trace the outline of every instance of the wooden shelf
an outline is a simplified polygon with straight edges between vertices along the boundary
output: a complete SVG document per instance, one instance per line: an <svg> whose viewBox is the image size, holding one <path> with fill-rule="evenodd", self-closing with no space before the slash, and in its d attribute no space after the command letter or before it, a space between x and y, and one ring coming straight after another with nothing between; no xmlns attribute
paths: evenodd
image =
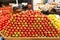
<svg viewBox="0 0 60 40"><path fill-rule="evenodd" d="M57 37L52 38L54 37L44 38L33 38L35 37L31 38L25 38L27 37L23 38L24 37L19 38L15 38L11 37L13 38L5 38L5 40L60 40L60 38L55 38Z"/></svg>

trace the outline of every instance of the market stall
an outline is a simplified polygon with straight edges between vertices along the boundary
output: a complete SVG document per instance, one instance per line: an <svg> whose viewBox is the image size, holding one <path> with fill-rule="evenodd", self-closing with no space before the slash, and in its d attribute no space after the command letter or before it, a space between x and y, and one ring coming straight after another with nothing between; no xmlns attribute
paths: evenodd
<svg viewBox="0 0 60 40"><path fill-rule="evenodd" d="M0 8L0 35L1 35L0 39L2 40L6 39L4 40L60 40L60 16L57 12L56 10L57 8L60 4L57 3L53 1L53 2L49 4L50 3L46 3L45 5L44 0L38 0L40 1L35 0L31 1L34 3L31 4L27 2L25 2L25 1L20 4L20 2L19 4L17 0L16 1L16 3L12 4L9 2L8 4L6 3L8 5L3 4L6 2L3 2L1 7Z"/></svg>

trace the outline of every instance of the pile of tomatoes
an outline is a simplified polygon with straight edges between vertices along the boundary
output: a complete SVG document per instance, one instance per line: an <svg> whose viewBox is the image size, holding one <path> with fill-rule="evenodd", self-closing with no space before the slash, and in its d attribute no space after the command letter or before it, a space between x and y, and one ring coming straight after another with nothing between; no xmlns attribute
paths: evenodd
<svg viewBox="0 0 60 40"><path fill-rule="evenodd" d="M0 17L1 21L0 19L0 30L2 34L6 37L58 37L59 35L58 31L57 30L53 25L48 17L40 12L31 10L27 11L29 10L25 11L22 11L22 12L11 15L11 12L8 10L3 10L0 15L1 19Z"/></svg>

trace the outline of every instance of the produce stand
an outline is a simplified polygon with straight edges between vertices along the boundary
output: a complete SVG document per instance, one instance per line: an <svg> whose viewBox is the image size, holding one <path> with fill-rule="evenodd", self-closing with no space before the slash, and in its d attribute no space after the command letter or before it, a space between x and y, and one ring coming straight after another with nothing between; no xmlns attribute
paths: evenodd
<svg viewBox="0 0 60 40"><path fill-rule="evenodd" d="M23 21L23 18L21 23L24 23L27 24L27 23L25 23L26 21L30 24L29 21L31 21L31 24L33 24L33 26L30 25L27 26L26 25L22 24L19 23L19 25L17 26L16 26L17 24L15 25L15 24L14 25L13 24L11 26L7 26L7 29L5 28L6 26L4 27L4 24L3 27L4 27L2 31L3 35L6 35L4 36L5 40L59 40L60 39L59 36L58 36L59 34L58 33L57 30L53 26L51 22L51 26L49 24L48 22L46 22L46 20L44 18L46 17L47 18L47 21L50 20L46 15L44 16L45 15L37 11L29 10L28 12L35 12L36 13L35 16L31 16L31 15L34 15L34 13L32 13L32 14L31 13L29 14L29 13L27 14L28 18L26 17L27 19L24 19L24 20L26 20L26 21ZM18 14L17 13L15 15L12 15L12 17L17 17L18 16L20 18L19 20L21 19L20 17L21 17L21 14L22 14L22 17L25 18L26 15L24 13L25 13L26 11L23 12L23 14L22 14L22 11L21 14ZM42 22L45 21L46 23L48 23L47 26L44 26L44 23L43 26L39 26L40 25L43 25L41 24ZM20 33L17 32L21 32L22 37L21 36L16 36L16 35L20 35ZM34 26L33 21L34 21L34 23L37 23L37 25L35 24L36 26ZM36 21L34 21L34 19L31 19L31 17L34 18L35 17L35 19ZM44 32L48 32L45 35L43 34ZM29 37L30 35L31 34L31 36L34 35L34 37ZM10 34L8 34L8 31L9 31L9 33L11 33L11 35ZM55 35L55 30L57 35ZM32 31L28 31L28 30L32 30ZM15 22L16 19L15 20L13 20ZM19 21L16 21L16 22L19 22ZM38 21L41 21L41 22L38 22ZM19 26L19 25L22 25L22 26ZM30 19L28 19L30 17ZM27 20L29 20L29 21L27 21ZM48 30L46 30L48 28ZM4 29L6 29L5 31ZM26 30L24 31L24 29ZM30 32L29 34L28 32ZM40 34L40 32L42 33ZM53 32L52 34L51 32ZM15 35L14 33L16 33ZM24 35L23 33L25 33ZM34 33L36 33L35 35ZM43 21L40 20L43 20ZM38 31L41 30L41 31ZM7 33L7 34L4 34ZM51 33L51 36L50 33ZM24 16L23 15L24 14ZM37 20L39 20L37 21ZM28 27L28 26L30 26ZM18 27L16 28L16 27ZM41 27L39 28L39 27ZM44 28L44 27L46 27ZM11 28L13 28L11 29ZM20 28L22 28L20 29ZM23 29L21 30L21 29ZM11 32L11 31L13 31ZM24 32L22 33L22 32ZM31 33L32 32L32 34ZM54 33L54 35L53 34ZM41 35L41 37L40 36ZM7 36L5 37L5 36ZM31 14L31 15L30 14ZM39 14L39 15L38 15ZM16 15L17 15L17 16ZM30 16L31 16L31 17ZM38 17L39 17L39 18ZM36 18L37 18L37 19ZM42 18L43 18L43 19ZM18 20L18 19L17 19ZM30 19L31 19L31 20ZM44 19L44 20L43 19ZM50 21L49 21L50 22ZM11 22L12 23L12 22ZM13 26L12 26L13 25ZM37 25L38 25L38 26ZM49 26L48 25L49 25ZM48 26L48 27L47 26ZM49 26L50 26L50 27ZM52 27L51 26L52 26ZM2 28L2 27L1 27ZM10 28L10 29L9 28ZM15 29L14 29L15 28ZM27 29L28 28L28 29ZM45 28L46 28L46 29ZM14 30L13 29L14 29ZM51 30L50 30L51 29ZM20 31L19 30L20 30ZM23 30L23 31L22 31ZM16 31L16 32L15 32ZM49 31L50 31L50 32ZM28 34L27 33L28 33ZM8 35L7 34L8 34ZM23 35L22 34L23 34ZM37 35L36 34L37 34ZM47 34L47 35L46 35ZM10 36L10 37L9 36ZM27 37L28 36L28 37Z"/></svg>
<svg viewBox="0 0 60 40"><path fill-rule="evenodd" d="M12 6L10 7L11 6L6 7L8 6L0 8L0 12L1 10L0 15L0 32L1 38L0 39L2 39L2 38L6 40L60 40L60 15L59 17L60 13L60 12L56 12L44 11L42 9L42 13L41 10L36 9L38 10L31 10L33 9L29 10L25 10L21 8L21 11L20 9L18 6L19 6L18 3L18 1L16 0L16 6L17 4L18 9L17 7L16 10L15 9L14 11ZM32 6L30 5L29 5L30 7ZM26 9L28 9L27 7ZM35 3L34 2L34 4L35 4ZM33 6L34 6L34 5L33 4ZM22 12L22 10L23 10L23 11ZM57 16L57 14L58 14L58 15Z"/></svg>

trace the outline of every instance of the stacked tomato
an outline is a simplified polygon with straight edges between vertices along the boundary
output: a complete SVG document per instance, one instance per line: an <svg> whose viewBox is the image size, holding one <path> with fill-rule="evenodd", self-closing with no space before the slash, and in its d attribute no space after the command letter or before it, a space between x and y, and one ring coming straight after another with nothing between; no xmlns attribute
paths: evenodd
<svg viewBox="0 0 60 40"><path fill-rule="evenodd" d="M3 28L3 27L7 25L6 23L10 23L9 22L11 19L11 11L10 10L12 9L9 10L10 7L6 7L8 8L0 8L0 32Z"/></svg>
<svg viewBox="0 0 60 40"><path fill-rule="evenodd" d="M4 20L3 25L1 25L0 26L2 26L2 28L1 32L4 36L9 37L58 37L59 34L56 28L55 29L51 22L49 18L45 15L44 15L40 12L31 10L29 11L24 11L18 14L18 13L12 15L12 18L8 18L11 20L5 21ZM7 14L7 16L8 16L8 15ZM1 30L1 27L0 28Z"/></svg>

